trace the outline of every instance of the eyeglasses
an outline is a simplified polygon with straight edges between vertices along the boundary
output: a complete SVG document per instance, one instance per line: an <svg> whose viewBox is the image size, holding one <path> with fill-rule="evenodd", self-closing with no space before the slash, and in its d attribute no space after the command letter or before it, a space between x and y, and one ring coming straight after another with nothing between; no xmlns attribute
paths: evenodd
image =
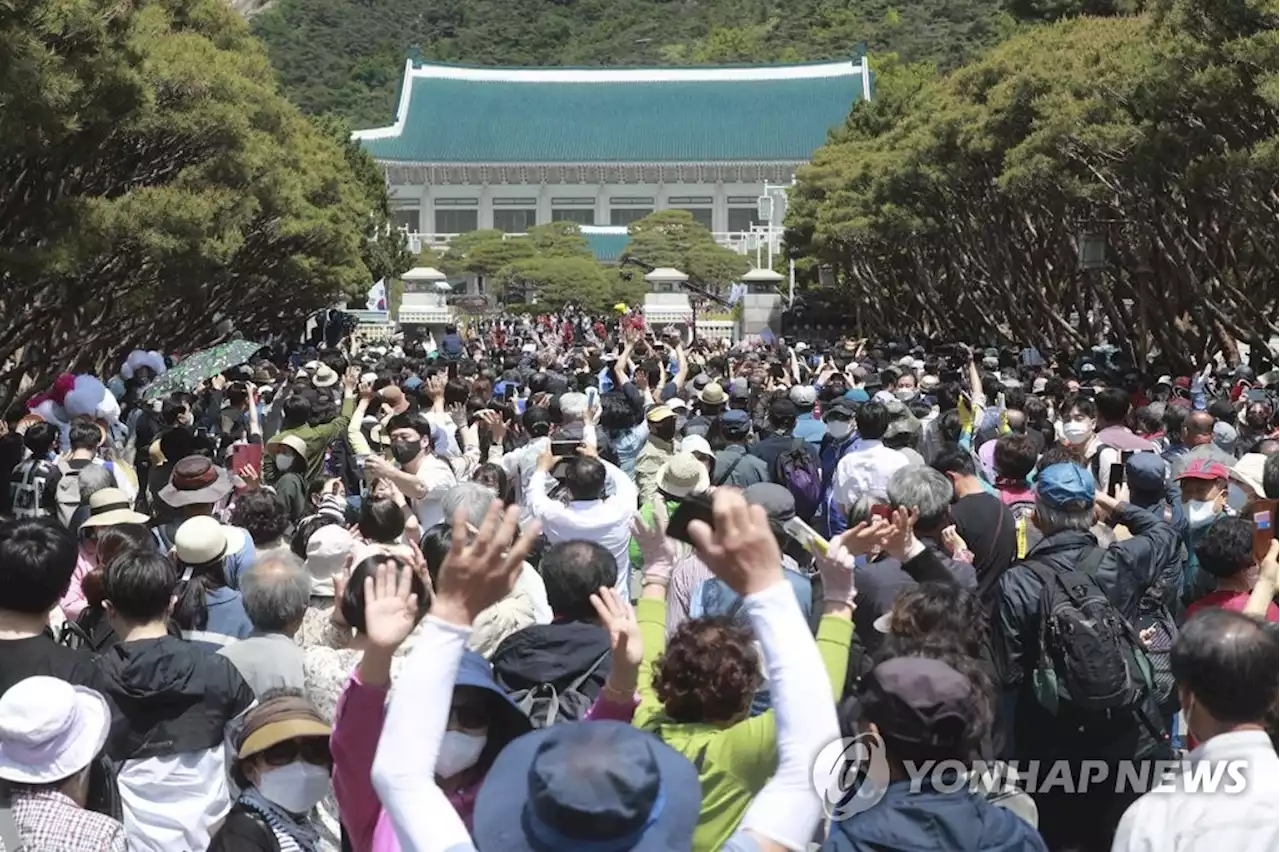
<svg viewBox="0 0 1280 852"><path fill-rule="evenodd" d="M451 706L450 720L460 728L467 730L480 730L490 727L490 715L488 707L482 702L465 701Z"/></svg>
<svg viewBox="0 0 1280 852"><path fill-rule="evenodd" d="M319 766L330 766L332 762L328 741L319 737L309 737L283 741L264 750L260 755L267 764L273 766L283 766L296 762L300 759L308 763Z"/></svg>

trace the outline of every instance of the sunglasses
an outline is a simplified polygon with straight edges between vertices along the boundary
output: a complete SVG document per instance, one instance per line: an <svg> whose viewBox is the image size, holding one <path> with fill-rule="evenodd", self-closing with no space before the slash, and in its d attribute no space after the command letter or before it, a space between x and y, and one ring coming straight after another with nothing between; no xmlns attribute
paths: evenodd
<svg viewBox="0 0 1280 852"><path fill-rule="evenodd" d="M468 702L455 704L451 707L450 720L460 728L467 730L478 730L488 728L490 724L490 715L488 707L481 703Z"/></svg>
<svg viewBox="0 0 1280 852"><path fill-rule="evenodd" d="M279 767L296 762L300 759L310 764L320 766L330 766L332 762L328 741L318 736L298 739L287 740L272 746L259 754L268 765Z"/></svg>

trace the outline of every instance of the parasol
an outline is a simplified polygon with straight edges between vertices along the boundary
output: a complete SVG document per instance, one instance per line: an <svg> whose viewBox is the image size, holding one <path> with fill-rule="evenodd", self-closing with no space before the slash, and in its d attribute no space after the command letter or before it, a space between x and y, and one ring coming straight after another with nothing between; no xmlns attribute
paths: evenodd
<svg viewBox="0 0 1280 852"><path fill-rule="evenodd" d="M232 367L246 362L264 346L252 341L234 340L191 354L155 380L143 391L143 400L150 401L173 392L192 391L202 381L219 374Z"/></svg>

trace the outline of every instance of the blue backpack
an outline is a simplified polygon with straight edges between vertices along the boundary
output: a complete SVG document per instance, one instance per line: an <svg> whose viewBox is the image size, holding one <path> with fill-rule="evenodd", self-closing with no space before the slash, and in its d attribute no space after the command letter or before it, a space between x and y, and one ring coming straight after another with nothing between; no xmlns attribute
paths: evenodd
<svg viewBox="0 0 1280 852"><path fill-rule="evenodd" d="M776 457L771 473L773 481L787 488L794 497L796 505L796 516L806 521L812 519L817 512L821 503L822 489L822 471L809 451L807 443L804 439L795 439L790 447Z"/></svg>

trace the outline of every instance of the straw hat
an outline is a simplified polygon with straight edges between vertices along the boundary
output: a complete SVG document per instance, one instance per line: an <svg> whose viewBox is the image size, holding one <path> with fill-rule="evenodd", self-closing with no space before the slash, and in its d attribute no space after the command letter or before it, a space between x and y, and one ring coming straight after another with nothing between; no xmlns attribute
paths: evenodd
<svg viewBox="0 0 1280 852"><path fill-rule="evenodd" d="M122 490L108 487L95 492L89 499L89 517L82 523L81 528L101 527L122 524L147 524L150 520L149 516L132 510L132 504Z"/></svg>

